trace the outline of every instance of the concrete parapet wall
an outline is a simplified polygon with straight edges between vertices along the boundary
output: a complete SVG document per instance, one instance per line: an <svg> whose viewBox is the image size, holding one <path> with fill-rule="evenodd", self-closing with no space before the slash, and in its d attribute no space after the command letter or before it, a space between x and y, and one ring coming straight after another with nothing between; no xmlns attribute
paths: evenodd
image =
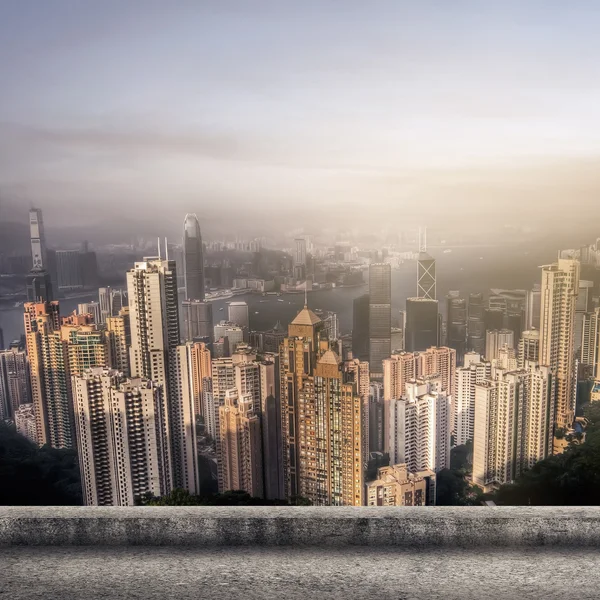
<svg viewBox="0 0 600 600"><path fill-rule="evenodd" d="M0 546L188 546L207 547L230 546L297 546L330 547L359 546L419 548L450 547L474 548L519 547L600 547L600 508L539 507L533 508L509 507L440 507L404 508L222 507L0 507Z"/></svg>

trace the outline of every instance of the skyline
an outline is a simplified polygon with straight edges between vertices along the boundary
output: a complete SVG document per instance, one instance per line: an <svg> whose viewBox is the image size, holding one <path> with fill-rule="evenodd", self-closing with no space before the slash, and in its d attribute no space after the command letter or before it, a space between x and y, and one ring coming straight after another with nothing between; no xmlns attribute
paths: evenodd
<svg viewBox="0 0 600 600"><path fill-rule="evenodd" d="M568 224L581 223L581 213L592 206L600 187L597 172L600 144L595 107L599 99L596 33L600 12L589 3L508 2L497 8L464 1L450 7L439 3L345 3L343 12L333 3L254 3L251 10L238 1L222 6L184 2L167 11L145 2L79 7L65 0L4 6L0 29L7 50L0 62L5 92L0 107L0 195L5 206L38 205L45 209L51 226L67 214L73 223L90 223L89 206L102 201L105 214L134 218L151 208L155 215L175 226L181 212L197 212L200 220L221 218L223 204L245 216L261 206L275 219L298 206L353 213L368 203L391 220L441 222L465 209L473 218L490 216L502 202L504 220L511 221L510 209L519 209L519 218L529 218L544 205L543 226L556 227L564 198L579 209L568 216ZM365 223L365 213L344 215L347 222Z"/></svg>

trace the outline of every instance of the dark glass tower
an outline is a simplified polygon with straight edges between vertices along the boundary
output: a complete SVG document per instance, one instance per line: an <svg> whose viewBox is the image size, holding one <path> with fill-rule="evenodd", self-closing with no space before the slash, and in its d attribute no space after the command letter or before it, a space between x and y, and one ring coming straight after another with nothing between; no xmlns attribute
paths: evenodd
<svg viewBox="0 0 600 600"><path fill-rule="evenodd" d="M365 361L369 361L369 294L365 294L354 299L353 306L352 350L353 357Z"/></svg>
<svg viewBox="0 0 600 600"><path fill-rule="evenodd" d="M457 353L457 362L461 364L465 353L467 338L467 307L465 299L461 298L456 295L449 294L447 297L447 345L451 348L455 349Z"/></svg>
<svg viewBox="0 0 600 600"><path fill-rule="evenodd" d="M187 214L184 223L184 232L183 239L185 294L185 299L203 301L205 296L204 279L204 271L203 248L200 227L196 214Z"/></svg>
<svg viewBox="0 0 600 600"><path fill-rule="evenodd" d="M391 353L391 264L379 263L370 264L369 273L369 359L371 375L375 377L383 376L383 360L389 358Z"/></svg>
<svg viewBox="0 0 600 600"><path fill-rule="evenodd" d="M410 352L427 350L428 348L438 346L438 304L437 300L422 298L408 298L406 301L406 322L405 349Z"/></svg>

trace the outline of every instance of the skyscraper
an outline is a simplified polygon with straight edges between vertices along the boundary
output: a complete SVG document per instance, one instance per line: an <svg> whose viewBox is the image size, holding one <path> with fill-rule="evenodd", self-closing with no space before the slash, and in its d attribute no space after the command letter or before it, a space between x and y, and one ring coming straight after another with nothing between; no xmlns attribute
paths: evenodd
<svg viewBox="0 0 600 600"><path fill-rule="evenodd" d="M540 363L552 368L556 381L557 398L556 403L555 422L558 427L570 427L573 421L575 410L574 335L576 302L579 285L580 266L578 261L560 258L556 263L542 267L540 341Z"/></svg>
<svg viewBox="0 0 600 600"><path fill-rule="evenodd" d="M21 405L31 403L30 365L26 352L15 348L4 351L0 351L0 420L12 417L15 415Z"/></svg>
<svg viewBox="0 0 600 600"><path fill-rule="evenodd" d="M249 328L249 312L248 303L241 301L237 302L231 302L228 307L228 318L230 322L240 327Z"/></svg>
<svg viewBox="0 0 600 600"><path fill-rule="evenodd" d="M173 480L168 482L168 486L185 488L196 494L198 476L196 471L195 452L192 441L195 434L195 419L192 386L189 374L189 358L185 346L179 349L180 339L178 313L177 279L175 261L148 258L144 261L135 263L134 268L127 273L131 336L130 365L132 377L148 379L163 387L166 406L166 425L165 434L168 441Z"/></svg>
<svg viewBox="0 0 600 600"><path fill-rule="evenodd" d="M462 363L466 349L467 339L467 305L465 299L458 297L458 292L451 292L447 297L447 345L456 350L458 363Z"/></svg>
<svg viewBox="0 0 600 600"><path fill-rule="evenodd" d="M498 353L501 348L506 347L513 349L515 348L514 341L515 337L513 331L509 329L503 329L499 330L490 330L486 331L486 347L485 358L490 361L498 358Z"/></svg>
<svg viewBox="0 0 600 600"><path fill-rule="evenodd" d="M198 219L195 214L187 214L184 221L183 245L185 276L185 300L198 300L203 301L205 297L204 268L203 247L200 227Z"/></svg>
<svg viewBox="0 0 600 600"><path fill-rule="evenodd" d="M322 337L323 322L305 306L291 323L280 350L281 378L282 430L284 441L284 479L287 498L298 496L307 497L314 505L361 505L363 493L363 471L361 429L361 399L354 384L344 382L341 359L329 346L329 341Z"/></svg>
<svg viewBox="0 0 600 600"><path fill-rule="evenodd" d="M383 375L383 361L391 355L391 265L386 263L372 263L369 268L369 363L372 377L380 379Z"/></svg>
<svg viewBox="0 0 600 600"><path fill-rule="evenodd" d="M32 268L27 278L27 296L28 302L49 302L54 300L54 283L50 274L48 254L46 245L45 232L42 211L39 209L32 208L29 212L30 233L32 261Z"/></svg>
<svg viewBox="0 0 600 600"><path fill-rule="evenodd" d="M483 295L480 293L473 293L469 295L467 334L467 350L483 355L485 352L485 337L484 306Z"/></svg>
<svg viewBox="0 0 600 600"><path fill-rule="evenodd" d="M208 341L212 341L214 337L212 303L198 300L182 300L183 334L185 341L193 341L199 339L203 339Z"/></svg>
<svg viewBox="0 0 600 600"><path fill-rule="evenodd" d="M252 397L248 395L240 397L236 389L231 389L226 392L223 406L219 406L219 459L221 466L219 470L219 491L240 490L245 491L253 497L264 497L263 466L261 427L259 412L255 406Z"/></svg>
<svg viewBox="0 0 600 600"><path fill-rule="evenodd" d="M525 368L528 362L539 363L540 357L540 334L539 330L527 330L529 331L524 331L518 345L518 368L521 369Z"/></svg>
<svg viewBox="0 0 600 600"><path fill-rule="evenodd" d="M432 300L436 300L436 263L434 258L425 251L419 253L417 263L417 297Z"/></svg>
<svg viewBox="0 0 600 600"><path fill-rule="evenodd" d="M406 303L406 322L405 349L410 352L426 350L427 348L438 345L439 334L438 329L438 304L437 300L426 298L407 298Z"/></svg>
<svg viewBox="0 0 600 600"><path fill-rule="evenodd" d="M78 314L87 314L91 315L93 319L93 323L97 324L101 324L106 322L102 320L101 309L99 302L93 301L92 302L82 303L78 304L77 310Z"/></svg>
<svg viewBox="0 0 600 600"><path fill-rule="evenodd" d="M130 365L129 348L131 344L131 336L129 314L129 309L126 307L120 310L119 316L108 316L106 319L107 343L108 341L109 357L108 364L114 369L121 373L126 377L130 377Z"/></svg>
<svg viewBox="0 0 600 600"><path fill-rule="evenodd" d="M352 340L352 349L353 357L364 361L369 359L369 294L365 294L358 297L353 300L353 317Z"/></svg>
<svg viewBox="0 0 600 600"><path fill-rule="evenodd" d="M73 378L75 419L77 435L77 444L84 504L90 506L133 506L136 500L149 493L154 496L163 496L171 491L169 454L164 433L167 418L163 396L163 386L142 378L128 379L116 371L95 367Z"/></svg>

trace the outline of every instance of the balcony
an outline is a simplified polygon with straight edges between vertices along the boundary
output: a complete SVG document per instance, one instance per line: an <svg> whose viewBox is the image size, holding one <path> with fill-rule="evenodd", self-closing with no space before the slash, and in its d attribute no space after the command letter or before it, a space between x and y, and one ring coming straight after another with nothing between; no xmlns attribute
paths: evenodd
<svg viewBox="0 0 600 600"><path fill-rule="evenodd" d="M596 598L600 577L600 508L274 508L270 507L226 508L203 507L143 508L30 508L0 507L0 596L18 600L28 598L179 598L234 598L255 599L345 598L477 600L484 598L515 599Z"/></svg>

